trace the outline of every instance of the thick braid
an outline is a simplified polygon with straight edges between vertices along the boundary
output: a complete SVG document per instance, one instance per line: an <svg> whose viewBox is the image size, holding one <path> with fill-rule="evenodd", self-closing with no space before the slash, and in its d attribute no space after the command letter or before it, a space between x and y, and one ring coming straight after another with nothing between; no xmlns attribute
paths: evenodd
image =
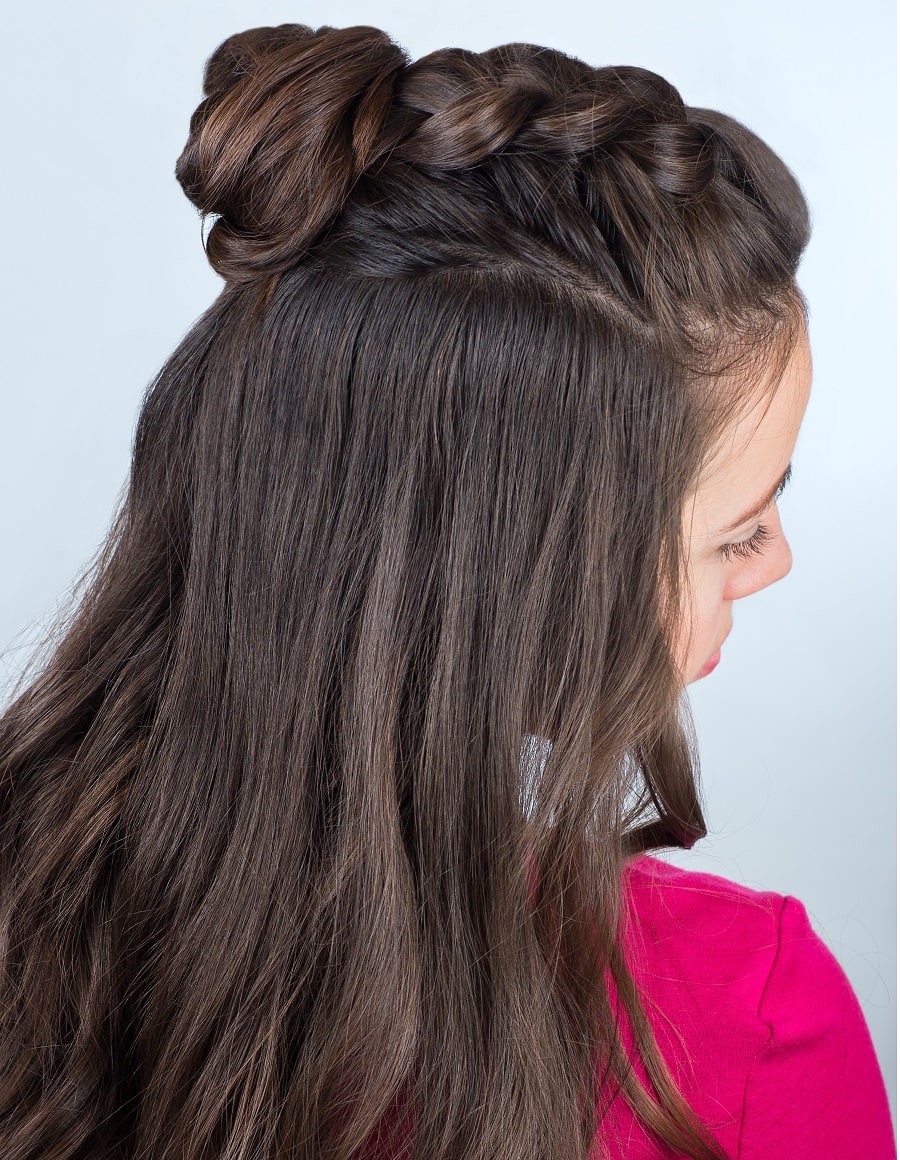
<svg viewBox="0 0 900 1160"><path fill-rule="evenodd" d="M533 153L576 161L601 151L631 151L663 193L689 194L701 192L712 176L712 156L698 159L710 136L698 126L688 124L685 106L674 87L657 74L635 67L593 69L558 53L535 46L511 44L478 55L454 49L431 54L405 70L397 89L398 104L429 116L395 151L395 156L430 170L456 169L478 164L496 152Z"/></svg>
<svg viewBox="0 0 900 1160"><path fill-rule="evenodd" d="M405 70L398 80L397 102L429 116L391 155L424 172L478 171L472 186L495 193L479 224L500 241L499 215L511 226L505 245L515 252L515 231L523 231L528 243L518 248L528 261L540 252L534 242L547 243L559 255L556 277L573 268L639 316L684 329L710 318L723 319L768 285L776 292L794 273L810 232L805 202L797 183L778 157L747 128L720 113L686 106L675 88L655 72L628 66L593 68L562 53L527 44L509 44L478 55L455 49L432 54Z"/></svg>

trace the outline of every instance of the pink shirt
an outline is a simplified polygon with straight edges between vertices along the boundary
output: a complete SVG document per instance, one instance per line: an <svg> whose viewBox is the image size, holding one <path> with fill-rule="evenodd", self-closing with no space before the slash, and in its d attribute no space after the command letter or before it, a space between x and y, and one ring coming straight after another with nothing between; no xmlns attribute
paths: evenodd
<svg viewBox="0 0 900 1160"><path fill-rule="evenodd" d="M627 908L626 951L659 1047L681 1092L733 1160L889 1160L896 1155L887 1095L863 1013L842 967L812 928L803 905L793 897L752 890L713 875L683 870L644 855L629 862L625 877ZM672 1160L677 1154L650 1139L620 1096L609 1112L601 1133L612 1160ZM638 1076L649 1086L644 1069L637 1067Z"/></svg>

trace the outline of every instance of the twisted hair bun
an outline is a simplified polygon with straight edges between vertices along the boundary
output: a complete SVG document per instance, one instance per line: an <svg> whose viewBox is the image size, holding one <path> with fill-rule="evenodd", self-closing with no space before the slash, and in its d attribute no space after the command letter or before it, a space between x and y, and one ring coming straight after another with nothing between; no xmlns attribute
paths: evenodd
<svg viewBox="0 0 900 1160"><path fill-rule="evenodd" d="M686 107L675 87L659 75L637 67L592 67L560 52L528 44L507 44L480 54L459 49L442 49L413 62L385 33L372 27L320 28L293 24L248 30L227 39L205 66L204 98L191 119L190 136L175 170L183 189L202 213L218 215L207 241L208 260L227 281L244 282L289 269L328 237L328 255L348 267L386 274L502 257L557 262L555 272L587 271L624 301L666 312L674 302L704 302L713 309L752 286L783 286L795 270L810 231L805 201L796 181L777 156L747 128L720 113Z"/></svg>
<svg viewBox="0 0 900 1160"><path fill-rule="evenodd" d="M250 30L226 39L208 60L204 74L204 99L191 117L189 139L176 164L176 176L187 196L204 215L219 214L206 242L211 265L227 280L244 281L285 268L298 258L340 210L354 182L384 147L379 135L392 101L394 77L408 59L383 31L367 27L311 29L296 23Z"/></svg>

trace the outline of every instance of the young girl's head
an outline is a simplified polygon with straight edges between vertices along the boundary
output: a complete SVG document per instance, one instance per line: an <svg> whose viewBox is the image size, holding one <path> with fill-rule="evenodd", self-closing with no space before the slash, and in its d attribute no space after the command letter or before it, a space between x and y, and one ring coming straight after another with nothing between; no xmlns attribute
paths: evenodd
<svg viewBox="0 0 900 1160"><path fill-rule="evenodd" d="M335 433L304 469L366 479L367 535L391 540L391 555L373 569L394 568L395 601L422 586L426 606L443 582L442 625L465 619L516 693L501 697L508 718L552 739L579 682L623 725L619 746L660 728L680 685L706 672L730 627L730 603L783 576L790 560L773 501L786 475L810 383L804 307L793 277L809 228L803 197L783 164L744 127L710 110L688 109L668 82L640 68L593 68L552 50L514 43L482 54L442 50L413 63L379 30L282 27L233 36L212 58L177 175L189 197L213 222L206 254L228 283L236 314L249 313L247 348L282 360L259 378L294 407L296 436L309 437L299 409L316 408ZM354 435L367 441L367 457L333 462L351 449Z"/></svg>
<svg viewBox="0 0 900 1160"><path fill-rule="evenodd" d="M46 1134L62 1121L99 1142L129 1131L137 1156L277 1156L288 1140L310 1142L303 1156L348 1157L406 1092L422 1157L583 1156L608 1093L620 1086L653 1132L694 1156L714 1156L665 1073L620 954L618 880L627 854L661 845L688 845L704 832L681 689L710 668L731 625L731 603L785 574L791 560L772 501L786 474L810 382L804 303L793 278L809 231L804 199L788 170L750 131L719 113L687 107L667 80L637 67L598 68L536 45L434 52L414 62L380 30L286 26L232 36L212 56L176 176L194 204L213 220L205 251L227 285L158 374L139 417L128 496L90 589L54 656L4 718L6 778L21 785L15 807L18 872L3 920L40 951L15 980L6 1010L30 1012L2 1042L47 1042L80 1011L86 1029L75 1071L39 1098L25 1077L7 1096L25 1101ZM624 1059L604 973L618 985L657 1092L648 1096ZM126 1079L114 1093L105 1049L114 1041ZM80 964L64 982L52 973L62 945Z"/></svg>

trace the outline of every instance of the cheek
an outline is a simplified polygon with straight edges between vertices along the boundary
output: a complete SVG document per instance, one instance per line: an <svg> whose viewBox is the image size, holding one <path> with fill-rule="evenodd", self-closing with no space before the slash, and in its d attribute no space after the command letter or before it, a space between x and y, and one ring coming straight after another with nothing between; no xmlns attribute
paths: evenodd
<svg viewBox="0 0 900 1160"><path fill-rule="evenodd" d="M722 569L716 565L692 572L690 597L686 604L686 613L689 617L689 622L682 634L680 654L681 658L681 670L685 681L689 681L709 658L720 635L725 603Z"/></svg>

